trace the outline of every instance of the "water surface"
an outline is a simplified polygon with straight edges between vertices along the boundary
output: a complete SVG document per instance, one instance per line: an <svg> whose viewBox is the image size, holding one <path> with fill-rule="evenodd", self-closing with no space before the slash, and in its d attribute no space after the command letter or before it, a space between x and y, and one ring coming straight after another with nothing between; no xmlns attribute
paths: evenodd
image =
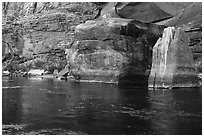
<svg viewBox="0 0 204 137"><path fill-rule="evenodd" d="M101 135L112 134L116 135L131 134L169 134L202 134L202 90L194 88L166 90L157 90L155 91L132 86L120 86L112 84L94 83L80 83L47 79L33 78L29 79L12 77L14 78L3 77L2 98L2 117L3 127L14 125L14 126L23 125L21 128L7 132L2 132L5 134L28 134L41 131L46 134L88 134ZM4 131L10 128L3 128Z"/></svg>

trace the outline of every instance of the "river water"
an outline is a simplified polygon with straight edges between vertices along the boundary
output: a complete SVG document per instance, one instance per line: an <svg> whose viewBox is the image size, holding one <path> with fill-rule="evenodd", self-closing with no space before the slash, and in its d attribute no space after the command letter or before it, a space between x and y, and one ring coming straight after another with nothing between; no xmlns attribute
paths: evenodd
<svg viewBox="0 0 204 137"><path fill-rule="evenodd" d="M113 84L93 83L79 83L50 79L14 77L15 78L3 77L2 88L2 110L3 134L77 134L108 135L149 134L147 135L160 134L166 135L175 134L202 134L202 92L201 88L176 89L170 90L149 90L146 88L142 88L131 86L121 86Z"/></svg>

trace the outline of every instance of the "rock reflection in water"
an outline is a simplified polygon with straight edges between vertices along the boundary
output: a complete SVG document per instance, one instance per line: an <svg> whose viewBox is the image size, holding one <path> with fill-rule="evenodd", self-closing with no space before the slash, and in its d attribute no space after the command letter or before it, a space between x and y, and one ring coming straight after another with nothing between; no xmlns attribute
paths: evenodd
<svg viewBox="0 0 204 137"><path fill-rule="evenodd" d="M20 88L3 88L3 125L18 124L26 124L27 126L23 129L25 133L22 134L39 133L35 131L60 129L67 132L89 134L149 134L201 134L201 107L201 89L177 90L167 90L149 91L146 89L136 87L112 85L113 84L91 83L77 83L62 81L57 81L50 79L38 79L15 78L11 81L3 80L3 87L7 87L20 86ZM49 133L53 135L54 131Z"/></svg>
<svg viewBox="0 0 204 137"><path fill-rule="evenodd" d="M154 91L149 91L150 102L151 106L152 115L151 122L152 126L151 127L155 129L153 130L161 134L201 134L202 124L202 117L201 110L202 106L201 101L202 103L201 94L201 90L195 89L187 89L183 88L185 89L180 89L170 90L162 89ZM192 124L196 124L196 126L192 126Z"/></svg>

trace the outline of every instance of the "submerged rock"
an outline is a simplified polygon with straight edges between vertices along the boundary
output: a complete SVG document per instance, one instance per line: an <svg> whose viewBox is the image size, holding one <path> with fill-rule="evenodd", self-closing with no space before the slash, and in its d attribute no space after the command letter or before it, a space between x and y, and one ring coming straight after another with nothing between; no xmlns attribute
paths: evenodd
<svg viewBox="0 0 204 137"><path fill-rule="evenodd" d="M57 74L56 73L56 77L65 77L65 79L68 75L70 71L69 67L68 66L64 66L66 67Z"/></svg>
<svg viewBox="0 0 204 137"><path fill-rule="evenodd" d="M199 84L198 78L197 76L198 74L193 57L193 55L189 47L188 46L190 41L186 33L180 28L175 29L174 27L169 27L164 30L164 32L162 38L158 39L158 40L153 49L153 61L151 71L148 82L148 86L151 88L163 88L184 87L197 87Z"/></svg>

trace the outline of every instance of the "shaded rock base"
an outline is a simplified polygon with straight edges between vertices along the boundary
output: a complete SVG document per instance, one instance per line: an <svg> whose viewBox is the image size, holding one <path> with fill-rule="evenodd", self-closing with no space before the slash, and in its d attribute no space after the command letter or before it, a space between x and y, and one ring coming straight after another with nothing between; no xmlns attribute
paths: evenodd
<svg viewBox="0 0 204 137"><path fill-rule="evenodd" d="M74 75L75 79L76 82L80 82L101 83L117 84L120 85L132 85L142 87L147 87L148 83L148 76L146 75L142 75L143 74L139 75L127 75L123 77L111 75Z"/></svg>

